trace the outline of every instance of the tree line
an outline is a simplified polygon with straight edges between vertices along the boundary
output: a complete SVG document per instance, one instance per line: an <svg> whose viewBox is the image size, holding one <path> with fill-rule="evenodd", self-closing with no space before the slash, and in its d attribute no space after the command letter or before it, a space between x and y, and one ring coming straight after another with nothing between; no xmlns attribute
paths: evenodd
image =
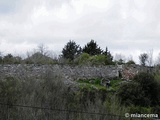
<svg viewBox="0 0 160 120"><path fill-rule="evenodd" d="M120 54L115 57L117 59L112 59L114 58L110 51L109 51L107 45L105 49L106 50L101 49L101 48L97 43L96 41L92 40L89 42L83 47L82 47L75 42L74 40L70 40L70 41L66 43L66 44L63 48L60 55L57 57L51 54L52 53L48 51L46 46L42 44L38 46L38 49L31 53L28 52L26 58L23 58L19 56L14 56L11 54L10 53L4 56L0 55L0 63L9 64L19 64L23 63L28 64L81 64L100 65L111 65L120 64L118 65L125 64L135 64L135 61L131 58L126 62L124 57ZM150 53L143 53L139 55L139 61L142 66L149 66L153 65L153 51L148 52ZM160 64L160 60L158 61L157 59L157 64ZM159 60L160 56L160 54L158 58Z"/></svg>

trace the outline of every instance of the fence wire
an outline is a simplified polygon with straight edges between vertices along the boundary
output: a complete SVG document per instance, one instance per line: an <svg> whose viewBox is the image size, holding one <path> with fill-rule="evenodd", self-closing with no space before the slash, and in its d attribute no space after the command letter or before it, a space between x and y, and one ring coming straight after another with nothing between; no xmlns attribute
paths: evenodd
<svg viewBox="0 0 160 120"><path fill-rule="evenodd" d="M35 106L29 105L31 106L26 105L10 104L0 103L1 108L0 109L0 119L3 120L124 120L125 118L124 116L112 114L106 113L93 112L83 111L74 110L62 109L58 109L45 107Z"/></svg>

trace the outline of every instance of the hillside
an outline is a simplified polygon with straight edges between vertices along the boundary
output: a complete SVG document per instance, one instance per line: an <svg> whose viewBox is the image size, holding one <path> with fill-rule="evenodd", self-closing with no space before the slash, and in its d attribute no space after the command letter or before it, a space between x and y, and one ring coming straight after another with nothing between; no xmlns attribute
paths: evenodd
<svg viewBox="0 0 160 120"><path fill-rule="evenodd" d="M134 65L126 66L84 66L62 65L45 65L23 64L12 65L4 64L0 66L0 104L1 108L0 111L0 115L2 119L25 120L42 120L46 119L49 120L51 119L60 120L121 120L125 119L124 114L130 111L135 112L140 109L136 106L125 106L119 102L119 98L115 96L122 84L127 83L128 79L126 79L131 72L135 75L139 72L152 72L155 70L152 68L142 67ZM141 112L145 112L150 113L152 109L159 110L154 107L143 107ZM101 84L101 80L109 79L111 82L108 88L105 85Z"/></svg>

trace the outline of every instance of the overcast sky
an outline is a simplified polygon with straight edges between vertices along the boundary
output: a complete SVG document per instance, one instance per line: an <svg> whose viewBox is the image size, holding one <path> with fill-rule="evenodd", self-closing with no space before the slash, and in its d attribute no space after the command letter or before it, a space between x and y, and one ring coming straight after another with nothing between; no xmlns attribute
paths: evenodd
<svg viewBox="0 0 160 120"><path fill-rule="evenodd" d="M0 50L4 53L24 54L28 51L30 51L37 47L40 44L45 44L48 48L56 53L60 53L65 44L70 40L74 40L75 42L83 47L86 43L93 39L97 42L99 46L103 49L107 46L113 55L117 53L125 55L127 59L127 57L132 56L137 62L139 54L145 52L149 51L153 49L154 57L160 52L160 6L160 0L0 0Z"/></svg>

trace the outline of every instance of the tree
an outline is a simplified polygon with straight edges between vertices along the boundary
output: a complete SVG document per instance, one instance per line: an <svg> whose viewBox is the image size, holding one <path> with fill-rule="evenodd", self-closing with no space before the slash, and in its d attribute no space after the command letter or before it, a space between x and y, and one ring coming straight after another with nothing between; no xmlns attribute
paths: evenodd
<svg viewBox="0 0 160 120"><path fill-rule="evenodd" d="M3 63L3 59L1 55L0 58L0 64Z"/></svg>
<svg viewBox="0 0 160 120"><path fill-rule="evenodd" d="M43 55L48 56L48 53L47 46L43 45L45 44L41 44L39 45L38 46L38 52Z"/></svg>
<svg viewBox="0 0 160 120"><path fill-rule="evenodd" d="M136 63L132 60L130 60L125 64L132 65L130 64L134 64Z"/></svg>
<svg viewBox="0 0 160 120"><path fill-rule="evenodd" d="M55 60L51 58L51 54L50 53L52 52L49 51L47 46L43 44L41 44L37 46L37 49L34 49L33 52L27 52L27 57L24 61L26 62L24 63L31 64L53 64L57 62L56 60L55 62Z"/></svg>
<svg viewBox="0 0 160 120"><path fill-rule="evenodd" d="M113 64L113 57L110 52L110 50L109 52L107 46L105 50L103 53L104 56L105 54L106 58L105 64L108 65Z"/></svg>
<svg viewBox="0 0 160 120"><path fill-rule="evenodd" d="M64 47L62 51L62 56L66 59L68 59L72 61L76 58L75 57L81 53L81 47L75 43L75 42L70 40Z"/></svg>
<svg viewBox="0 0 160 120"><path fill-rule="evenodd" d="M131 54L128 58L128 62L127 60L126 64L131 65L132 64L136 64L136 63L133 59L132 55Z"/></svg>
<svg viewBox="0 0 160 120"><path fill-rule="evenodd" d="M148 58L148 65L151 66L153 65L153 49L152 49L147 52Z"/></svg>
<svg viewBox="0 0 160 120"><path fill-rule="evenodd" d="M116 54L114 60L115 58L115 63L119 65L125 64L126 59L124 55L120 54Z"/></svg>
<svg viewBox="0 0 160 120"><path fill-rule="evenodd" d="M160 66L160 52L157 57L156 64L156 65Z"/></svg>
<svg viewBox="0 0 160 120"><path fill-rule="evenodd" d="M88 53L88 54L92 56L95 55L101 54L102 52L101 48L100 48L94 40L91 40L88 44L87 42L87 46L86 44L82 50L82 52Z"/></svg>
<svg viewBox="0 0 160 120"><path fill-rule="evenodd" d="M148 54L144 53L142 55L141 53L139 57L140 63L142 66L146 66L148 59Z"/></svg>
<svg viewBox="0 0 160 120"><path fill-rule="evenodd" d="M147 104L149 100L144 97L145 95L143 90L142 92L142 87L140 86L141 85L135 82L130 82L128 83L124 83L122 84L117 92L118 92L117 94L120 99L121 103L127 105L134 105L132 104L136 105L140 105L144 104L145 105Z"/></svg>
<svg viewBox="0 0 160 120"><path fill-rule="evenodd" d="M7 54L5 57L4 55L3 62L9 64L13 63L13 60L14 58L12 54Z"/></svg>
<svg viewBox="0 0 160 120"><path fill-rule="evenodd" d="M0 54L0 64L3 63L3 59L1 51Z"/></svg>

